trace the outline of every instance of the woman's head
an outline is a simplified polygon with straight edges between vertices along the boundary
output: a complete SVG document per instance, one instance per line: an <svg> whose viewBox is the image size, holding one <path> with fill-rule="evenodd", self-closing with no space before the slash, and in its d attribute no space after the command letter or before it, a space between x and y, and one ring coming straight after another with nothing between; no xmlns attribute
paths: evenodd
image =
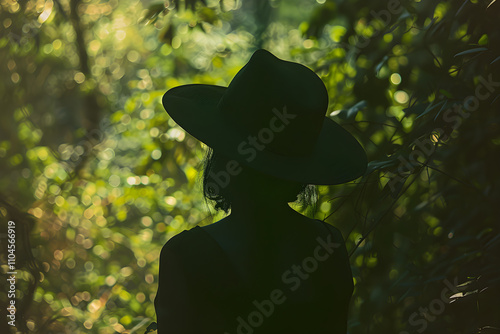
<svg viewBox="0 0 500 334"><path fill-rule="evenodd" d="M206 199L214 202L217 210L221 209L227 213L235 201L247 201L260 202L269 204L294 202L298 200L303 207L311 204L315 201L316 195L316 188L313 186L292 181L285 180L261 173L251 168L244 166L233 160L213 151L212 149L208 148L203 163L203 192Z"/></svg>

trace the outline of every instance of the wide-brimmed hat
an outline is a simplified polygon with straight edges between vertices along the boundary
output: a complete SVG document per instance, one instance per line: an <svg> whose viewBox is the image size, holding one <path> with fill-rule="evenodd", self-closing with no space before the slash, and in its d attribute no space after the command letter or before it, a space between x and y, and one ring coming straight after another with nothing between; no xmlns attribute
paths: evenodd
<svg viewBox="0 0 500 334"><path fill-rule="evenodd" d="M322 80L310 69L300 64L279 59L266 50L259 50L254 53L249 61L235 76L228 87L200 84L183 85L170 89L164 94L162 102L165 109L175 122L189 133L214 150L233 160L226 166L230 175L237 169L239 163L266 174L280 178L308 184L329 185L344 183L356 179L364 174L367 164L367 158L364 150L353 136L334 121L325 116L328 105L328 93Z"/></svg>

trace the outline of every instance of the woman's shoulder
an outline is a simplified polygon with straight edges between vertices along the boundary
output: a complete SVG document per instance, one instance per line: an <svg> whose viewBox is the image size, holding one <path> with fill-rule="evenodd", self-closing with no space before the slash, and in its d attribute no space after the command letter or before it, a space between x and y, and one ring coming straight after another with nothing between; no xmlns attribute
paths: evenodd
<svg viewBox="0 0 500 334"><path fill-rule="evenodd" d="M324 221L308 217L297 213L286 226L290 227L290 233L293 233L293 229L300 229L303 231L309 230L318 233L323 234L328 233L332 234L336 237L342 237L342 234L338 228ZM239 224L235 224L234 218L230 215L214 223L200 228L212 234L225 234L231 231L240 230Z"/></svg>
<svg viewBox="0 0 500 334"><path fill-rule="evenodd" d="M342 234L340 230L331 224L321 220L304 216L303 217L303 222L312 228L318 233L322 235L328 234L332 234L335 239L342 238Z"/></svg>
<svg viewBox="0 0 500 334"><path fill-rule="evenodd" d="M191 252L193 250L199 248L193 245L199 244L199 236L196 232L196 227L193 228L184 230L168 239L168 240L163 246L160 253L160 259L168 253L170 254Z"/></svg>
<svg viewBox="0 0 500 334"><path fill-rule="evenodd" d="M324 221L317 219L307 218L309 219L317 224L318 224L329 231L331 233L337 235L342 235L341 231L339 229L332 225Z"/></svg>

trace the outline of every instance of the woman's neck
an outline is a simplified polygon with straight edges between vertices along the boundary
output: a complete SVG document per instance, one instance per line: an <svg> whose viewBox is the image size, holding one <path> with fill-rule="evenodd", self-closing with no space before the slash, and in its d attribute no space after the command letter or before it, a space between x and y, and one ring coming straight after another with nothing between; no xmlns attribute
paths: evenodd
<svg viewBox="0 0 500 334"><path fill-rule="evenodd" d="M236 201L231 204L231 212L230 216L241 222L250 222L254 224L258 222L268 222L270 221L274 223L278 222L285 221L300 214L291 208L286 202L248 200L246 201Z"/></svg>

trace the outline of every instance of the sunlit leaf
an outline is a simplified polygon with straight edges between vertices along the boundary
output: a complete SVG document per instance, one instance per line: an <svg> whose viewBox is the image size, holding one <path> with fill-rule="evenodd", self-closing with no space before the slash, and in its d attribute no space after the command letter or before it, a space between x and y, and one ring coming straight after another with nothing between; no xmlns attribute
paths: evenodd
<svg viewBox="0 0 500 334"><path fill-rule="evenodd" d="M158 3L150 6L147 11L145 15L141 20L141 23L151 24L156 22L160 14L168 12L168 10L165 6L164 3Z"/></svg>

